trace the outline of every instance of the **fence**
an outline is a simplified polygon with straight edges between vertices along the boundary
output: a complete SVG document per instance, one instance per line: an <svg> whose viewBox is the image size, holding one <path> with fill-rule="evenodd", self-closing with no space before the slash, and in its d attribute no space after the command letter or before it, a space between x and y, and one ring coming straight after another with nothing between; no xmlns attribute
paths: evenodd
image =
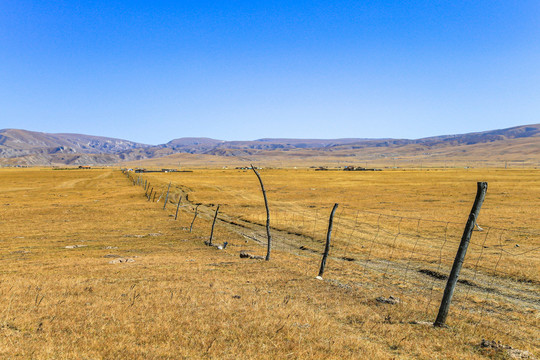
<svg viewBox="0 0 540 360"><path fill-rule="evenodd" d="M329 216L334 213L324 280L338 287L354 292L358 299L372 305L374 310L383 313L386 321L426 323L432 324L439 312L444 290L463 236L465 223L449 221L439 221L371 212L345 206L323 209L281 204L273 210L270 205L270 228L274 249L288 252L303 264L307 262L314 264L314 278L329 234ZM538 343L540 330L536 313L540 310L540 234L526 231L513 231L474 223L475 227L455 290L450 309L450 323L454 326L470 326L480 336L488 330L512 338ZM198 213L219 222L213 226L224 226L262 245L267 247L267 215L262 208L260 212L227 213L227 207L222 205L219 213L204 205L180 204L180 199L186 198L181 189L173 187L174 195L170 194L171 185L162 184L156 192L176 206L169 207L178 214L178 208L183 211L191 230ZM125 172L134 185L143 185L148 201L152 200L151 185L140 176Z"/></svg>

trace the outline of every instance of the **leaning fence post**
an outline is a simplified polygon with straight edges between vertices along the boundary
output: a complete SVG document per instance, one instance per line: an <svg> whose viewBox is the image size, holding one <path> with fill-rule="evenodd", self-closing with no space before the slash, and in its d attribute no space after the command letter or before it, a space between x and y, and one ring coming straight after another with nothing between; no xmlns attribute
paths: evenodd
<svg viewBox="0 0 540 360"><path fill-rule="evenodd" d="M180 195L179 198L176 210L175 216L175 220L177 220L178 213L180 204L181 203L182 195Z"/></svg>
<svg viewBox="0 0 540 360"><path fill-rule="evenodd" d="M437 327L441 327L445 324L454 291L465 257L472 233L487 191L488 182L477 182L477 192L475 200L466 224L456 256L446 285L437 317L433 325Z"/></svg>
<svg viewBox="0 0 540 360"><path fill-rule="evenodd" d="M333 218L336 210L338 206L338 203L335 203L332 210L330 215L328 228L325 247L323 255L321 262L320 270L318 276L318 277L322 278L325 268L327 258L329 253L332 228L333 224Z"/></svg>
<svg viewBox="0 0 540 360"><path fill-rule="evenodd" d="M220 206L221 205L218 205L216 210L215 213L212 225L210 237L208 244L208 245L212 245L212 242L214 230L215 224L218 214Z"/></svg>
<svg viewBox="0 0 540 360"><path fill-rule="evenodd" d="M198 213L198 209L199 205L197 205L195 209L195 213L191 223L190 226L190 234L192 231L193 225Z"/></svg>
<svg viewBox="0 0 540 360"><path fill-rule="evenodd" d="M267 254L265 260L268 261L270 260L271 244L270 223L270 215L267 198L265 189L261 178L259 174L256 170L254 166L251 163L251 168L254 172L259 180L265 204L267 219L266 223L267 241Z"/></svg>
<svg viewBox="0 0 540 360"><path fill-rule="evenodd" d="M163 210L165 210L168 200L169 192L171 184L171 181L168 186L167 192L164 203Z"/></svg>
<svg viewBox="0 0 540 360"><path fill-rule="evenodd" d="M150 201L152 195L153 189L153 187L152 187L149 194L148 195L148 201Z"/></svg>

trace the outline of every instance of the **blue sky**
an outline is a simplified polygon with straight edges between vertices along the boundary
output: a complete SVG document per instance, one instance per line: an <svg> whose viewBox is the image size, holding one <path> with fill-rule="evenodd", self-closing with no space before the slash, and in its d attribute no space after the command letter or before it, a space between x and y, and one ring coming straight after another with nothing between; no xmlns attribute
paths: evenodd
<svg viewBox="0 0 540 360"><path fill-rule="evenodd" d="M45 1L1 0L0 5L0 128L17 128L48 132L71 132L115 137L155 144L186 136L209 137L227 140L251 140L264 137L320 138L367 137L419 138L427 136L487 130L540 122L540 1L533 1L258 1Z"/></svg>

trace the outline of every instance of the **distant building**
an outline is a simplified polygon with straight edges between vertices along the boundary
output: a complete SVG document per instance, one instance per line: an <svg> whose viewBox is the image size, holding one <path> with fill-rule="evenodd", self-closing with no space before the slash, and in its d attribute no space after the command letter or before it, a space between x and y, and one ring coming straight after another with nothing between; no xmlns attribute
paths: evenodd
<svg viewBox="0 0 540 360"><path fill-rule="evenodd" d="M381 171L381 169L368 168L360 167L351 166L347 166L343 168L343 171Z"/></svg>

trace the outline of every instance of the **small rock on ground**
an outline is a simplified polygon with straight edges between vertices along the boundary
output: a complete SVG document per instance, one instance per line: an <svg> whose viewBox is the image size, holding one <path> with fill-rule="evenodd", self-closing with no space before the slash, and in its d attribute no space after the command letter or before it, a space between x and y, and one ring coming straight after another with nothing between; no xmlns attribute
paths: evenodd
<svg viewBox="0 0 540 360"><path fill-rule="evenodd" d="M88 246L86 245L69 245L64 247L67 249L73 249Z"/></svg>
<svg viewBox="0 0 540 360"><path fill-rule="evenodd" d="M120 258L116 259L109 261L110 264L125 263L135 262L135 260L131 258Z"/></svg>
<svg viewBox="0 0 540 360"><path fill-rule="evenodd" d="M241 251L240 254L240 258L258 259L264 259L264 257L263 256L255 255L250 254L245 251Z"/></svg>
<svg viewBox="0 0 540 360"><path fill-rule="evenodd" d="M481 344L480 342L480 347L494 349L494 350L506 352L507 355L512 359L520 359L537 360L530 352L518 349L515 349L508 345L503 344L499 341L491 340L493 341L482 339Z"/></svg>
<svg viewBox="0 0 540 360"><path fill-rule="evenodd" d="M387 298L380 296L381 297L377 297L376 300L377 301L381 303L389 304L394 305L400 303L400 299L392 296L390 296Z"/></svg>

